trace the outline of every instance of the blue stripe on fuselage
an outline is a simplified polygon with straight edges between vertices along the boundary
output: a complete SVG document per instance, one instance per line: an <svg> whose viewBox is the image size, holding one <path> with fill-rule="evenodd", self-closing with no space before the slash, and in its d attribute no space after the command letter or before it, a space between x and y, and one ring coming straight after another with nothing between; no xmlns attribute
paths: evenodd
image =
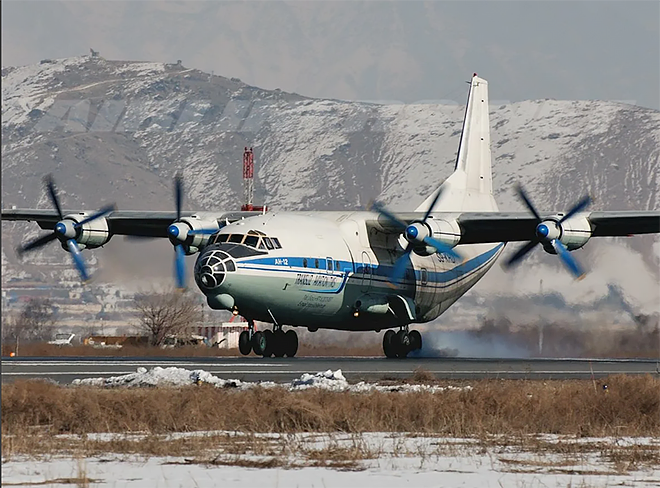
<svg viewBox="0 0 660 488"><path fill-rule="evenodd" d="M264 257L253 259L246 259L237 262L238 268L264 271L288 272L295 273L303 273L315 275L330 275L345 278L349 271L353 271L353 263L348 261L332 260L339 263L342 271L303 267L303 258L309 263L318 258L301 257ZM429 271L428 282L447 283L454 280L459 280L465 275L485 264L496 255L499 250L505 245L501 243L495 247L449 270L439 272ZM394 265L365 265L358 262L354 273L361 276L366 268L370 269L373 277L383 277L390 278ZM304 290L311 292L338 293L348 280L344 279L339 289L335 289L331 291L322 289L316 290ZM421 270L415 270L415 278L418 282L421 277ZM326 263L326 258L319 258L319 262ZM403 283L412 281L408 279Z"/></svg>

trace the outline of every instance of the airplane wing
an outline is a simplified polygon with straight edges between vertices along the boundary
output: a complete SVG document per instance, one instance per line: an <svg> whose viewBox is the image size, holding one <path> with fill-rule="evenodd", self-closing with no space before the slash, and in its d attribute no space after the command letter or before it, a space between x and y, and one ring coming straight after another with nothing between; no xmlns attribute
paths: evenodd
<svg viewBox="0 0 660 488"><path fill-rule="evenodd" d="M539 223L534 216L527 212L490 212L486 213L472 212L464 212L448 213L434 212L432 217L436 219L452 220L456 222L461 229L459 244L493 243L523 241L529 241L536 238L536 228ZM660 211L598 211L579 214L572 218L585 217L591 228L591 237L620 236L627 236L641 234L660 233ZM376 219L367 222L367 226L373 226L386 233L401 233L401 229L395 225L383 215L379 215ZM423 220L424 214L420 212L410 212L408 213L395 213L396 217L406 224ZM540 214L542 220L556 218L558 214Z"/></svg>
<svg viewBox="0 0 660 488"><path fill-rule="evenodd" d="M111 235L126 235L148 237L167 237L167 228L178 218L175 211L124 211L118 210L110 212L105 218L108 224L108 229ZM9 221L35 221L42 229L53 230L59 219L57 211L53 210L29 209L2 209L1 219ZM192 217L196 215L203 215L207 218L211 217L221 222L227 220L231 222L259 214L262 212L235 211L231 212L185 212L181 212L181 217ZM75 211L63 211L63 215L79 214L83 211L77 210Z"/></svg>

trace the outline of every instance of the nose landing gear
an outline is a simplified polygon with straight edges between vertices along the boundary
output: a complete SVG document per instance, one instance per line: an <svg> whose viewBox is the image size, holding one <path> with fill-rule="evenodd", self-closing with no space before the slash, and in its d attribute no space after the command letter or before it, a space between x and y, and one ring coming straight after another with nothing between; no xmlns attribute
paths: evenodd
<svg viewBox="0 0 660 488"><path fill-rule="evenodd" d="M239 349L242 355L249 355L252 350L257 355L265 357L275 356L276 357L294 357L298 349L298 337L294 330L283 331L281 326L275 325L273 330L268 330L254 332L254 320L248 320L248 324L249 330L241 332L239 339Z"/></svg>
<svg viewBox="0 0 660 488"><path fill-rule="evenodd" d="M415 330L409 331L407 326L401 328L397 333L392 330L386 331L383 338L383 349L387 358L404 358L412 351L421 349L422 345L422 341L421 334Z"/></svg>

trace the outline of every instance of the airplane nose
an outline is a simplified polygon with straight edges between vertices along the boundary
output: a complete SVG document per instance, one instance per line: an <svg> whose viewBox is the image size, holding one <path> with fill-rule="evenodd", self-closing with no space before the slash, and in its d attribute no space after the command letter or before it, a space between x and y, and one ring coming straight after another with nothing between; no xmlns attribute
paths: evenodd
<svg viewBox="0 0 660 488"><path fill-rule="evenodd" d="M201 291L208 295L210 293L217 294L221 286L226 280L228 274L236 271L236 266L232 257L225 252L216 248L206 250L200 254L196 262L194 273L196 282Z"/></svg>

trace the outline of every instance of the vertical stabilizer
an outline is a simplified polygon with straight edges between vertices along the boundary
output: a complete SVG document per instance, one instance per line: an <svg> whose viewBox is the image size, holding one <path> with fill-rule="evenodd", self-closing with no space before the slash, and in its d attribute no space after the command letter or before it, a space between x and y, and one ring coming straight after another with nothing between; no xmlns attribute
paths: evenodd
<svg viewBox="0 0 660 488"><path fill-rule="evenodd" d="M443 193L433 209L440 211L498 211L492 193L491 154L490 145L488 82L474 74L470 84L470 89L454 172L442 185ZM432 202L436 192L433 193L418 207L417 211L425 211Z"/></svg>

